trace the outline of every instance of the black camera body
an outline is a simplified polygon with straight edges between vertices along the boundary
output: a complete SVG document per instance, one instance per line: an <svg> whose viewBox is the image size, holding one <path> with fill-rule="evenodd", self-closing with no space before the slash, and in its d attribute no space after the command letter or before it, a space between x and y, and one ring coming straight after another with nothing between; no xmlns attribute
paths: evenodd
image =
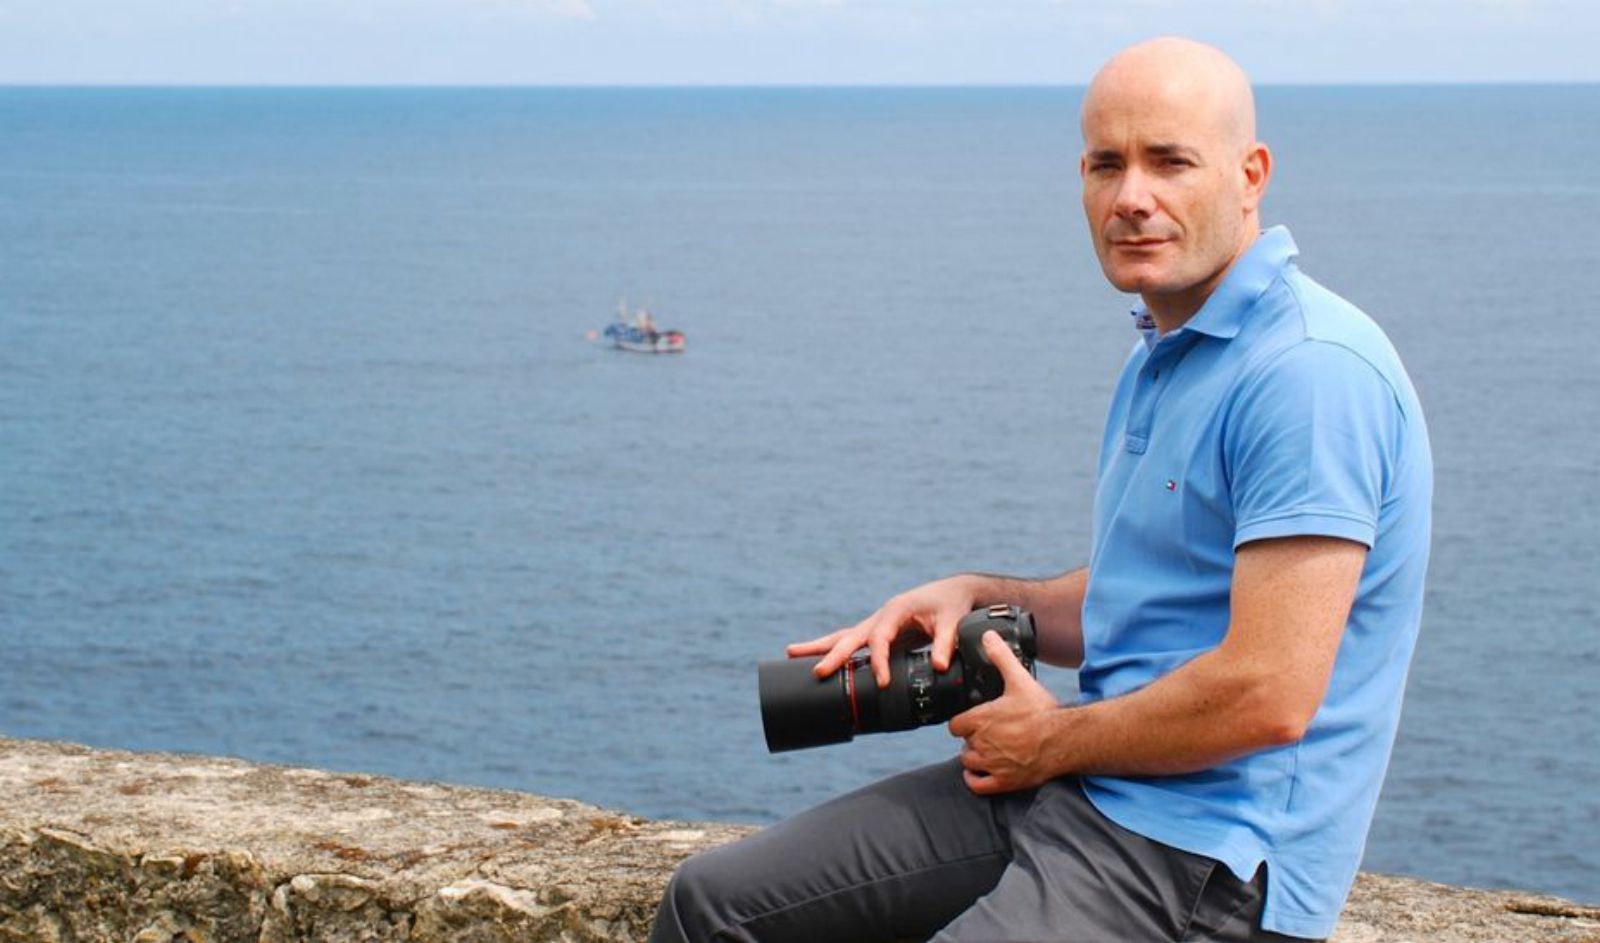
<svg viewBox="0 0 1600 943"><path fill-rule="evenodd" d="M994 630L1032 674L1038 645L1031 615L1012 605L993 605L970 612L958 625L955 656L946 672L936 672L932 666L930 641L924 639L898 639L889 652L890 684L879 690L865 650L858 652L834 674L819 680L812 671L821 657L764 661L758 667L759 693L764 732L769 751L780 752L849 741L857 734L904 730L944 722L971 707L998 698L1004 691L1003 676L983 651L983 634Z"/></svg>

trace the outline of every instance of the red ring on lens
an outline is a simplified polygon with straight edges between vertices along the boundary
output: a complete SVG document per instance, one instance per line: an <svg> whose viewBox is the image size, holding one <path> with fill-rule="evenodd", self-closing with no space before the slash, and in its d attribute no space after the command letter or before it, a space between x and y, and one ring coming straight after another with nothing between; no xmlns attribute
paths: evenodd
<svg viewBox="0 0 1600 943"><path fill-rule="evenodd" d="M854 658L845 664L845 685L851 712L853 732L860 733L859 715L854 677L855 670L857 666Z"/></svg>

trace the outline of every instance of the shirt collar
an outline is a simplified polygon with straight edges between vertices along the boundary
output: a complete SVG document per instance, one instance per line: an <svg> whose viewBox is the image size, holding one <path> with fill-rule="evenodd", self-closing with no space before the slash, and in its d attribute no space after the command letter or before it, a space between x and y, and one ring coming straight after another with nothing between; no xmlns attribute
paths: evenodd
<svg viewBox="0 0 1600 943"><path fill-rule="evenodd" d="M1178 328L1229 340L1238 334L1246 312L1298 254L1298 250L1286 226L1274 226L1261 233L1195 315ZM1141 303L1131 313L1136 327L1143 335L1146 345L1152 347L1160 337L1153 317Z"/></svg>

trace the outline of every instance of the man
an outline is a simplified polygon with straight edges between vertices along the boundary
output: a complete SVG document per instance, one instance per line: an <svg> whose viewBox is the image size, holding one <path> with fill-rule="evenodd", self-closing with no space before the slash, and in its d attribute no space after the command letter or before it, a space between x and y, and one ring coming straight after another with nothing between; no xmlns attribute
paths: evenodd
<svg viewBox="0 0 1600 943"><path fill-rule="evenodd" d="M963 574L907 591L858 624L788 649L791 656L823 655L817 671L826 676L864 645L883 686L889 642L910 627L932 636L936 668L949 665L957 620L977 605L1012 601L1034 612L1042 661L1080 668L1080 703L1063 707L992 637L984 642L1005 675L1005 695L956 717L948 728L964 741L959 759L885 780L683 864L664 899L652 940L881 941L911 937L958 943L1320 939L1330 934L1356 871L1392 743L1420 614L1430 521L1431 459L1419 402L1391 346L1367 316L1299 272L1287 230L1259 231L1259 207L1273 169L1270 151L1255 139L1253 96L1243 72L1221 52L1183 39L1158 39L1123 51L1098 73L1083 103L1082 202L1106 278L1144 302L1134 313L1139 336L1112 399L1100 461L1090 565L1044 581Z"/></svg>

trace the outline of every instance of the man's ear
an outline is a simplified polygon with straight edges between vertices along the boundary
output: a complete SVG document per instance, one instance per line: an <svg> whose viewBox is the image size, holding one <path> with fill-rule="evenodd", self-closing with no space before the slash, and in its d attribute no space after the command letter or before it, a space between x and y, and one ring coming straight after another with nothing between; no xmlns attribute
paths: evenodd
<svg viewBox="0 0 1600 943"><path fill-rule="evenodd" d="M1272 169L1272 156L1270 150L1264 143L1256 142L1246 154L1241 168L1244 179L1244 208L1247 213L1258 210L1266 192Z"/></svg>

